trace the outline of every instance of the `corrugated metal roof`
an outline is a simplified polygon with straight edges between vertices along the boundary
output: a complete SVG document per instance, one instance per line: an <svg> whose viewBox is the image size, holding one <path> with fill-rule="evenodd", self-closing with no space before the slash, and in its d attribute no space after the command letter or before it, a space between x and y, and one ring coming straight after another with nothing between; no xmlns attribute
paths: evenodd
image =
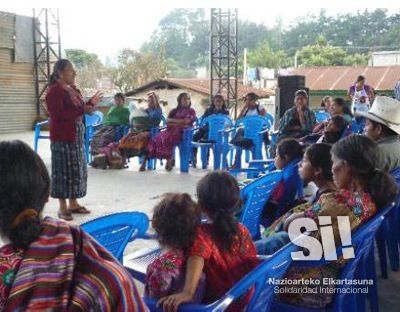
<svg viewBox="0 0 400 312"><path fill-rule="evenodd" d="M165 88L170 86L184 89L200 93L207 95L210 95L210 79L181 78L183 79L173 78L169 78L167 79L162 79L151 82L126 93L127 96L131 96L148 89L161 88ZM238 80L238 98L244 97L247 93L252 92L256 93L259 97L264 98L269 96L274 95L274 90L266 89L257 89L249 86L245 86L240 82Z"/></svg>
<svg viewBox="0 0 400 312"><path fill-rule="evenodd" d="M9 49L0 48L0 133L7 133L23 131L31 129L36 115L35 102L33 63L13 63L12 58L13 50Z"/></svg>
<svg viewBox="0 0 400 312"><path fill-rule="evenodd" d="M289 74L298 75L304 75L306 78L306 86L312 90L346 90L355 83L356 78L360 75L366 76L366 84L370 85L376 90L393 90L396 83L400 78L400 66L384 66L372 67L368 66L358 67L334 66L336 67L303 67L292 69Z"/></svg>

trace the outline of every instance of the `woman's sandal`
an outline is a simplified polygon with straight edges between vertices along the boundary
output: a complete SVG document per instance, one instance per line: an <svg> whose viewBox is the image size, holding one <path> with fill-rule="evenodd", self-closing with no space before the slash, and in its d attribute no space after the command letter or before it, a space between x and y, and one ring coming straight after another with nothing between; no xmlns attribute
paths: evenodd
<svg viewBox="0 0 400 312"><path fill-rule="evenodd" d="M70 209L69 210L70 213L75 214L90 214L91 212L83 206L79 206L78 208Z"/></svg>
<svg viewBox="0 0 400 312"><path fill-rule="evenodd" d="M69 221L73 220L73 217L71 213L69 212L64 213L60 212L58 212L58 218L61 219L66 220L64 221Z"/></svg>

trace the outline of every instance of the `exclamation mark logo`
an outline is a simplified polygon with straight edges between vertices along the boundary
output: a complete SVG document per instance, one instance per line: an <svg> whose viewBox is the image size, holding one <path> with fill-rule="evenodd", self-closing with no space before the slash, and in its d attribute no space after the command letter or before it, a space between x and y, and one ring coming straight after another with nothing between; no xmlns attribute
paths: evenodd
<svg viewBox="0 0 400 312"><path fill-rule="evenodd" d="M343 258L346 259L354 258L355 257L354 253L354 249L352 245L351 234L351 230L349 218L348 216L338 216L337 219L339 232L342 243L342 250Z"/></svg>

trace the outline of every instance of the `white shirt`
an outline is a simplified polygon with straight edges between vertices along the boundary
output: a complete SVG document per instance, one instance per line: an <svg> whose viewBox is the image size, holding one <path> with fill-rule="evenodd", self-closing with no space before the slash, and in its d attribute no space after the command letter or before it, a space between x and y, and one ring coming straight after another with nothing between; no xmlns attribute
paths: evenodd
<svg viewBox="0 0 400 312"><path fill-rule="evenodd" d="M8 238L1 235L0 236L0 248L1 248L6 245L10 244L10 240Z"/></svg>

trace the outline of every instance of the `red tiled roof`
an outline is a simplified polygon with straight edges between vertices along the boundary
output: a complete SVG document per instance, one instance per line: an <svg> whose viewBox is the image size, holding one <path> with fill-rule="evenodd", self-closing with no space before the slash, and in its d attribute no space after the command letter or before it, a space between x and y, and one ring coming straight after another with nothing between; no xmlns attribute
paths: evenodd
<svg viewBox="0 0 400 312"><path fill-rule="evenodd" d="M151 82L126 93L126 96L132 96L140 92L151 89L170 86L184 89L204 94L208 96L210 95L210 79L180 78L169 78L167 79L162 79ZM249 86L245 86L238 80L238 98L244 97L247 93L252 92L256 93L260 98L265 98L269 96L274 95L274 90L268 89L257 89Z"/></svg>
<svg viewBox="0 0 400 312"><path fill-rule="evenodd" d="M393 90L396 83L400 78L400 66L385 66L371 67L367 66L359 67L348 67L344 66L326 67L301 67L291 70L290 73L294 75L304 75L306 78L306 87L310 88L310 90L347 90L352 85L353 85L356 79L359 75L363 75L366 79L366 84L370 85L376 90Z"/></svg>

